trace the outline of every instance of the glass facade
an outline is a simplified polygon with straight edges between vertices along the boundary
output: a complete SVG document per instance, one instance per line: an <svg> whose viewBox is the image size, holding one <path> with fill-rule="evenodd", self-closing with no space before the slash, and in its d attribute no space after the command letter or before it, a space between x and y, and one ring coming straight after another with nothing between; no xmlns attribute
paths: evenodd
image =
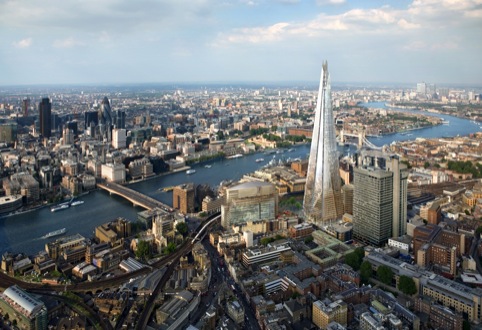
<svg viewBox="0 0 482 330"><path fill-rule="evenodd" d="M315 115L315 119L305 188L305 192L303 206L305 216L310 223L321 224L326 221L339 219L343 214L343 204L341 196L341 183L339 173L338 157L336 146L336 135L331 100L331 92L330 77L326 61L322 67L320 84Z"/></svg>

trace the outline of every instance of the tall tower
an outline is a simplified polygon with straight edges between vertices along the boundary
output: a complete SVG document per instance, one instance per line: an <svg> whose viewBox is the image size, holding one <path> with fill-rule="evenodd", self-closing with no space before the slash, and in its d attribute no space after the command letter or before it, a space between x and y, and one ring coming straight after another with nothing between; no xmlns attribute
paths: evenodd
<svg viewBox="0 0 482 330"><path fill-rule="evenodd" d="M51 134L51 103L49 99L50 98L43 98L41 102L39 104L39 117L40 131L41 135L45 138L50 138Z"/></svg>
<svg viewBox="0 0 482 330"><path fill-rule="evenodd" d="M339 169L336 145L335 124L334 124L331 100L331 91L330 78L327 67L327 61L322 66L320 84L315 115L315 119L309 160L307 174L303 206L305 215L307 221L319 224L339 218L343 215L343 205L341 195L341 182L339 174Z"/></svg>
<svg viewBox="0 0 482 330"><path fill-rule="evenodd" d="M354 169L353 228L353 233L356 238L372 245L380 246L386 243L389 238L402 236L406 234L407 204L407 183L408 173L406 165L400 163L397 156L386 154L376 151L362 150L358 161L359 167Z"/></svg>
<svg viewBox="0 0 482 330"><path fill-rule="evenodd" d="M98 118L101 125L100 124L100 129L102 137L106 138L110 143L111 139L111 131L113 122L112 117L112 112L111 108L110 103L107 97L104 97L103 101L101 103L98 114Z"/></svg>

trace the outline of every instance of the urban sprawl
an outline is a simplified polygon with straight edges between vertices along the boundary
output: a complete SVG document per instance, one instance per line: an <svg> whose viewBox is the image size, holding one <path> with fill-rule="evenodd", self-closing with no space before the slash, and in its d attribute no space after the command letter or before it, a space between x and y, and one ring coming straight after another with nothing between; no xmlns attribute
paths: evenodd
<svg viewBox="0 0 482 330"><path fill-rule="evenodd" d="M482 93L471 89L443 88L424 82L410 88L331 88L328 66L324 64L319 87L186 86L49 87L0 88L0 138L1 150L0 229L7 218L49 207L51 212L60 212L84 203L81 197L96 189L121 196L143 208L137 219L119 218L100 219L92 238L68 230L68 215L63 228L44 234L45 250L32 255L19 251L2 251L0 278L0 329L331 329L474 329L482 322L482 240L482 133L429 139L417 137L417 132L432 126L442 130L448 122L435 114L451 115L482 126ZM254 153L260 169L234 180L202 185L189 181L198 166L209 168L217 160L241 158ZM170 205L131 189L128 184L180 172L188 174L184 184L159 188L173 197ZM377 147L372 140L392 134L413 137ZM279 159L302 145L311 146L308 157Z"/></svg>

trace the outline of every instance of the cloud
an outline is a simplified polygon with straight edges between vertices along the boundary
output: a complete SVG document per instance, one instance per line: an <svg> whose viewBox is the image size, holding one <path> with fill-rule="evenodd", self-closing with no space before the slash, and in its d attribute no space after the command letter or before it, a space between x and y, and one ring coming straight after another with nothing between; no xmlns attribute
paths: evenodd
<svg viewBox="0 0 482 330"><path fill-rule="evenodd" d="M67 37L69 38L59 40L55 40L53 43L53 47L58 48L70 48L78 46L82 46L85 44L82 42L77 40L72 37Z"/></svg>
<svg viewBox="0 0 482 330"><path fill-rule="evenodd" d="M409 22L403 18L399 20L398 23L397 23L400 28L405 29L416 29L421 27L421 25L419 24Z"/></svg>
<svg viewBox="0 0 482 330"><path fill-rule="evenodd" d="M226 38L227 41L233 43L240 43L244 42L253 43L257 43L273 41L281 39L283 34L290 25L289 23L283 22L272 25L266 28L250 28L242 29L231 35Z"/></svg>
<svg viewBox="0 0 482 330"><path fill-rule="evenodd" d="M337 37L344 37L351 32L351 37L356 36L384 35L388 37L395 35L400 36L404 35L408 37L412 35L414 30L424 29L433 31L437 30L436 34L444 35L443 29L457 27L458 33L453 30L444 32L450 34L455 33L461 34L464 28L468 29L467 35L474 35L473 23L482 30L482 23L479 19L482 15L482 0L415 0L406 9L394 8L387 6L382 6L378 8L355 8L339 13L329 14L323 12L313 19L302 21L293 21L288 24L279 22L264 26L235 29L229 32L220 33L220 39L228 43L244 43L277 42L290 40L294 37L320 37L333 38L327 32L338 32ZM316 3L338 3L342 0L321 0ZM412 49L414 45L407 45L408 49Z"/></svg>
<svg viewBox="0 0 482 330"><path fill-rule="evenodd" d="M316 2L318 6L327 5L338 5L343 4L347 1L345 0L317 0Z"/></svg>
<svg viewBox="0 0 482 330"><path fill-rule="evenodd" d="M29 48L31 46L32 42L32 38L25 38L27 39L23 39L16 42L13 42L13 46L17 48Z"/></svg>

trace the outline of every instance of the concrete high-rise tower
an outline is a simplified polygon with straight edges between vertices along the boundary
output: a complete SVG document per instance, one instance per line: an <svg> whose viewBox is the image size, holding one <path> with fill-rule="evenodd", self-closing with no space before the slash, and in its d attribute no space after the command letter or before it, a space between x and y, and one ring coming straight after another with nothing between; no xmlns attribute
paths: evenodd
<svg viewBox="0 0 482 330"><path fill-rule="evenodd" d="M327 61L322 66L320 84L315 115L315 119L309 160L307 174L303 206L305 215L307 221L317 224L321 224L327 221L334 220L342 217L343 213L343 204L341 196L341 182L339 174L339 169L336 145L335 124L334 124L331 100L331 91L330 78L327 67Z"/></svg>
<svg viewBox="0 0 482 330"><path fill-rule="evenodd" d="M382 153L378 151L362 150L359 157L359 166L354 169L353 227L353 234L355 238L371 245L380 246L386 243L389 238L402 236L406 234L407 216L407 184L408 172L405 164L401 164L397 156Z"/></svg>

